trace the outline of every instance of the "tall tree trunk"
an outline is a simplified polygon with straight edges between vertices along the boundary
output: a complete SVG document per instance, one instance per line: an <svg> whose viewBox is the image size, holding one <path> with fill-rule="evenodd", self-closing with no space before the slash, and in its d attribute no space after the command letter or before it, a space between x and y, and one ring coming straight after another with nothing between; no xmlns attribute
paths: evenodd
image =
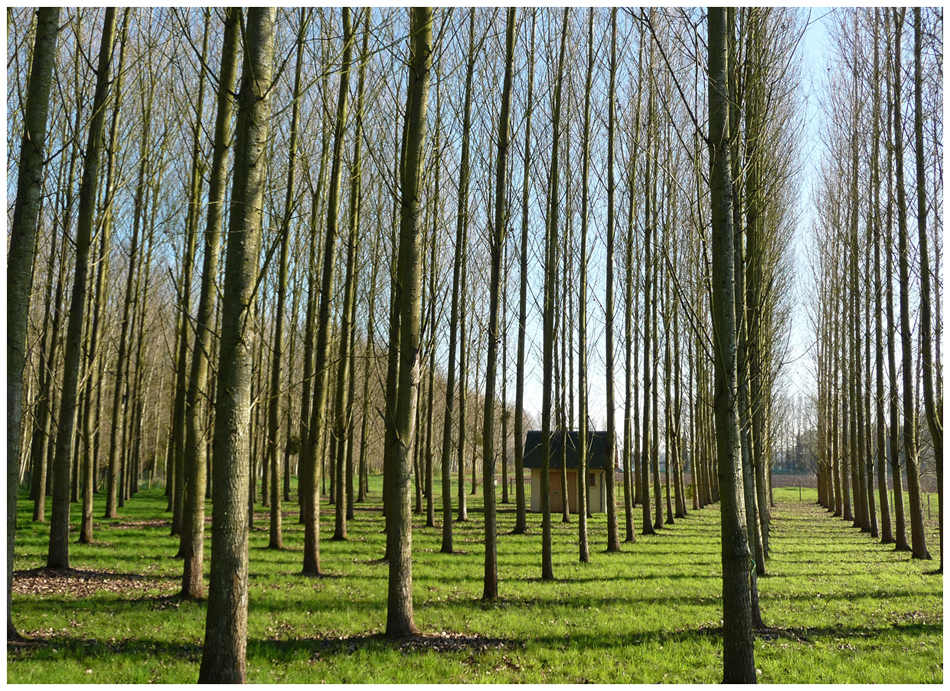
<svg viewBox="0 0 950 691"><path fill-rule="evenodd" d="M485 525L485 559L483 600L496 600L498 595L497 532L494 446L495 400L499 327L498 323L502 257L507 234L506 219L506 188L510 110L516 28L516 8L509 8L507 12L505 72L498 132L498 145L496 167L494 220L490 244L491 258L490 298L487 359L483 425L483 488ZM567 488L565 484L565 503Z"/></svg>
<svg viewBox="0 0 950 691"><path fill-rule="evenodd" d="M411 554L411 522L409 482L409 458L415 434L414 423L419 377L421 262L420 204L428 90L432 59L432 8L413 8L411 12L411 34L406 112L407 123L401 174L402 200L398 272L400 291L400 363L395 422L395 443L390 464L385 468L386 478L387 551L389 559L389 582L386 633L389 638L416 633L413 615Z"/></svg>
<svg viewBox="0 0 950 691"><path fill-rule="evenodd" d="M186 235L180 283L179 308L181 324L177 345L178 352L177 359L174 405L172 424L172 457L174 465L174 485L171 499L172 511L171 535L182 534L184 508L186 415L185 410L188 385L187 376L189 359L188 355L191 327L190 317L193 266L197 237L197 230L205 164L202 158L202 147L200 142L204 105L205 71L207 48L207 38L205 38L199 73L199 90L192 152L189 209L186 224Z"/></svg>
<svg viewBox="0 0 950 691"><path fill-rule="evenodd" d="M230 9L226 11L217 94L217 111L209 186L208 207L204 238L204 260L195 323L195 342L186 398L184 465L185 473L182 536L180 552L183 559L182 598L204 598L203 563L205 508L205 486L207 482L207 454L205 427L206 410L213 399L208 393L209 358L213 345L215 299L212 291L217 279L224 208L233 104L233 93L236 79L241 11Z"/></svg>
<svg viewBox="0 0 950 691"><path fill-rule="evenodd" d="M285 196L284 213L281 221L276 314L271 365L271 375L268 414L267 441L267 461L270 472L270 512L268 549L283 549L280 482L282 470L279 443L280 430L279 417L283 395L281 391L281 374L284 344L284 328L291 218L294 210L295 182L299 117L299 102L304 40L309 14L301 8L296 45L296 64L294 82L288 158L287 186Z"/></svg>
<svg viewBox="0 0 950 691"><path fill-rule="evenodd" d="M372 254L372 264L368 302L368 315L366 337L366 354L364 360L362 400L361 436L359 466L359 487L357 503L365 502L368 492L368 472L366 456L367 452L367 432L369 416L369 390L371 367L376 356L374 341L376 295L379 266L381 262L380 251L380 244L381 232L374 234Z"/></svg>
<svg viewBox="0 0 950 691"><path fill-rule="evenodd" d="M943 459L942 450L942 398L935 395L934 378L935 364L932 345L934 339L929 252L928 248L926 184L927 178L925 174L923 144L922 79L921 54L922 50L921 7L914 7L914 93L917 207L920 267L920 321L922 348L922 366L924 399L927 421L932 441L938 487L938 524L940 540L940 560L939 571L942 572L943 541L942 518L943 481L942 470Z"/></svg>
<svg viewBox="0 0 950 691"><path fill-rule="evenodd" d="M347 240L347 255L340 335L340 347L336 383L335 420L333 435L335 442L337 471L336 482L335 530L332 540L346 540L346 528L347 478L352 478L352 469L347 469L345 456L353 457L348 453L344 453L344 443L352 447L352 412L345 402L348 380L351 376L349 351L351 332L354 328L356 277L356 260L358 249L361 194L361 168L363 97L369 37L369 9L364 11L365 22L362 52L358 75L355 141L352 163L349 215L349 236Z"/></svg>
<svg viewBox="0 0 950 691"><path fill-rule="evenodd" d="M252 8L247 11L246 50L238 103L234 169L224 283L218 395L215 414L212 558L204 644L198 683L243 683L246 679L246 648L248 592L248 529L246 521L248 494L248 433L250 422L251 346L254 336L248 314L257 281L267 159L263 151L268 143L276 12L273 8Z"/></svg>
<svg viewBox="0 0 950 691"><path fill-rule="evenodd" d="M743 520L744 512L739 452L736 401L736 320L734 296L734 262L732 217L733 187L728 153L732 135L729 130L727 43L728 27L724 9L710 7L708 13L710 160L710 188L712 204L713 318L715 365L715 410L721 508L723 586L723 683L756 683L749 582L750 574L750 552Z"/></svg>
<svg viewBox="0 0 950 691"><path fill-rule="evenodd" d="M639 433L639 394L638 371L639 327L634 325L634 305L638 305L634 280L634 225L635 176L639 139L639 116L641 88L638 81L637 98L634 107L634 119L628 163L627 178L628 204L627 229L625 240L625 332L624 439L623 464L624 480L625 542L635 542L636 538L633 518L634 502L638 495L639 481L635 468L639 447L638 441ZM632 414L634 406L637 410Z"/></svg>
<svg viewBox="0 0 950 691"><path fill-rule="evenodd" d="M923 522L918 469L918 451L916 433L915 397L913 384L914 368L911 351L912 339L910 323L909 294L910 289L908 235L907 230L907 207L904 182L901 100L901 37L904 20L904 9L897 14L895 46L894 127L898 224L898 255L900 298L900 322L902 353L903 402L903 438L910 505L912 556L919 559L930 559Z"/></svg>
<svg viewBox="0 0 950 691"><path fill-rule="evenodd" d="M552 553L552 540L549 467L550 461L550 445L552 430L552 376L554 360L554 313L559 202L558 197L558 157L560 145L560 121L562 88L569 15L569 8L564 8L553 104L553 120L552 151L548 206L548 223L543 311L543 350L541 499L542 521L542 580L554 580ZM612 465L612 461L608 460L608 465Z"/></svg>
<svg viewBox="0 0 950 691"><path fill-rule="evenodd" d="M458 206L456 238L456 267L453 274L453 332L450 336L450 383L447 388L446 410L449 415L453 404L449 397L454 395L452 364L454 360L454 348L451 340L455 335L454 323L458 323L459 418L458 459L458 522L467 521L467 509L464 485L465 476L466 406L467 365L466 361L467 305L467 253L469 213L470 148L472 83L477 52L475 44L475 8L470 11L469 24L469 52L467 66L465 100L463 109L462 146L459 179ZM447 552L444 537L442 551ZM454 272L458 272L458 281Z"/></svg>
<svg viewBox="0 0 950 691"><path fill-rule="evenodd" d="M109 86L109 76L116 25L115 8L106 8L103 26L92 115L83 165L83 173L79 196L79 209L75 242L76 252L73 289L65 344L63 382L55 456L53 462L53 494L49 549L47 563L48 568L69 568L69 550L68 546L70 463L73 433L75 427L77 394L82 344L81 340L87 289L89 255L99 179L99 162Z"/></svg>
<svg viewBox="0 0 950 691"><path fill-rule="evenodd" d="M106 308L108 285L106 277L109 271L109 265L112 225L112 207L115 191L117 133L121 109L123 74L130 10L125 9L120 36L120 47L115 79L112 115L107 153L104 207L100 223L99 258L92 308L91 322L87 327L87 340L89 345L87 353L88 368L85 380L85 401L82 421L84 442L89 443L94 437L97 442L101 407L93 402L93 392L101 393L101 379L99 372L98 343L102 326L102 313ZM93 487L96 483L95 462L92 455L85 453L82 461L83 489L83 506L79 542L87 544L92 542ZM115 485L114 479L108 497L112 498L111 505L107 505L106 517L116 518ZM93 443L93 454L97 453L99 443ZM91 421L95 414L95 424Z"/></svg>
<svg viewBox="0 0 950 691"><path fill-rule="evenodd" d="M589 8L588 13L588 58L585 83L582 165L581 227L578 298L578 408L579 415L578 438L578 527L579 561L590 562L588 534L588 441L587 356L587 285L589 206L590 130L592 72L594 66L593 21L594 8Z"/></svg>
<svg viewBox="0 0 950 691"><path fill-rule="evenodd" d="M305 315L303 378L299 431L300 447L298 458L298 484L299 524L306 524L309 516L311 491L309 484L311 473L310 464L316 456L311 446L310 421L312 411L312 398L311 391L313 380L314 325L316 306L317 285L316 270L317 238L323 235L318 230L318 221L322 212L321 205L326 174L326 167L329 156L330 119L329 108L323 107L320 165L315 188L311 190L310 240L308 256L308 271L307 310ZM328 73L324 72L321 86L321 99L323 103L328 103ZM326 64L329 42L325 40L322 62Z"/></svg>
<svg viewBox="0 0 950 691"><path fill-rule="evenodd" d="M649 89L647 109L647 139L646 144L647 154L644 169L644 246L643 262L645 275L644 286L644 317L642 321L644 334L643 430L641 441L642 455L641 467L642 471L641 487L642 491L642 534L655 534L651 511L650 482L650 469L651 447L655 441L650 433L651 413L651 394L654 384L652 375L651 354L651 344L653 337L650 315L652 284L655 263L652 254L652 241L653 227L651 183L652 167L650 160L653 155L655 87L651 78ZM650 65L652 71L653 61L653 47L650 43ZM642 29L640 35L641 45L646 39ZM648 21L652 21L652 10Z"/></svg>
<svg viewBox="0 0 950 691"><path fill-rule="evenodd" d="M888 444L892 474L895 521L895 548L899 551L910 551L910 546L907 542L898 434L899 428L898 398L899 394L895 349L897 330L894 312L893 269L894 262L893 243L893 205L892 165L894 148L891 138L894 133L892 126L892 117L894 109L890 107L892 100L892 79L886 79L886 96L887 108L885 129L888 135L886 180L887 184L887 196L885 238L885 274L887 323L887 351L889 384L888 411L889 415L888 436ZM892 10L885 8L886 63L889 70L893 70L891 33L890 22Z"/></svg>
<svg viewBox="0 0 950 691"><path fill-rule="evenodd" d="M140 157L138 179L136 186L133 219L133 228L120 331L119 348L116 359L116 370L112 401L112 421L110 433L107 467L108 477L113 478L119 463L119 433L125 422L125 399L122 394L126 387L126 371L129 352L129 340L132 316L131 309L134 298L138 248L143 211L146 201L146 178L150 167L149 142L151 127L151 113L154 90L154 84L147 85L141 77L139 87L142 94L143 108L142 134L139 153ZM91 541L91 526L92 500L90 487L89 494L89 541ZM86 502L84 493L83 527L87 521ZM127 437L121 441L127 447L130 441ZM207 23L206 21L205 40L207 36ZM81 538L85 531L81 528Z"/></svg>
<svg viewBox="0 0 950 691"><path fill-rule="evenodd" d="M41 369L44 379L41 394L43 404L40 410L40 420L37 425L37 431L43 437L34 436L32 449L34 472L30 497L34 504L32 521L45 522L45 499L51 474L50 467L55 451L55 432L56 422L53 415L55 392L53 380L57 370L57 358L60 347L60 336L68 259L67 254L70 244L64 240L70 235L70 224L73 206L75 169L80 153L80 132L82 109L77 107L74 116L67 176L63 185L65 189L65 201L62 210L62 234L64 239L61 244L59 269L55 294L51 308L53 314L49 332L49 347L42 346L41 355L45 357L45 367ZM81 68L80 51L76 50L74 54L74 71L76 84L80 83ZM78 26L80 20L80 12L73 17Z"/></svg>
<svg viewBox="0 0 950 691"><path fill-rule="evenodd" d="M615 91L617 56L616 35L617 9L611 8L611 44L608 101L608 141L607 160L608 173L607 192L608 196L607 217L607 254L606 299L605 309L606 333L605 375L607 410L607 440L605 466L607 517L607 552L615 552L620 550L619 534L617 522L614 482L616 462L616 434L614 376L614 285L615 201L614 153L615 143Z"/></svg>
<svg viewBox="0 0 950 691"><path fill-rule="evenodd" d="M349 8L343 7L342 12L343 36L344 46L336 117L332 163L327 210L327 226L325 242L315 363L314 393L309 434L309 457L306 464L308 474L307 487L303 574L320 575L319 552L320 458L317 454L327 436L326 411L328 380L330 305L335 267L343 139L346 117L354 33L351 27Z"/></svg>
<svg viewBox="0 0 950 691"><path fill-rule="evenodd" d="M7 548L6 600L8 641L20 639L12 618L12 589L14 564L20 451L24 369L26 358L27 327L37 231L42 201L45 159L45 149L53 65L55 61L58 35L59 8L41 8L36 11L36 27L24 119L24 130L20 148L17 188L7 261L7 392L8 408L7 443Z"/></svg>
<svg viewBox="0 0 950 691"><path fill-rule="evenodd" d="M533 98L536 14L537 10L532 8L532 25L530 43L528 51L528 82L526 122L525 127L525 147L523 163L522 196L522 227L520 253L519 323L516 368L516 392L514 428L515 462L516 522L513 534L524 534L527 530L523 464L524 424L524 409L525 345L527 310L528 236L529 200L529 172L531 157L531 130Z"/></svg>

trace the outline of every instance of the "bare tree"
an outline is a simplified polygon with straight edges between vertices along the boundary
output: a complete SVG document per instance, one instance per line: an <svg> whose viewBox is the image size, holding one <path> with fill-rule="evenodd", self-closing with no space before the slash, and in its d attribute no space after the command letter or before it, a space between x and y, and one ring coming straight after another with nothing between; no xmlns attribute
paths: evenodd
<svg viewBox="0 0 950 691"><path fill-rule="evenodd" d="M26 359L27 321L32 290L36 232L39 222L45 163L45 150L51 86L59 28L59 8L41 8L36 11L36 26L18 167L17 188L7 261L7 398L8 402L7 449L7 615L8 641L20 639L12 619L12 594L21 436L24 367Z"/></svg>
<svg viewBox="0 0 950 691"><path fill-rule="evenodd" d="M413 8L411 12L409 69L406 110L406 124L401 171L402 194L398 272L400 291L400 365L395 420L395 444L389 466L385 468L386 478L387 552L389 560L389 586L386 633L390 637L406 635L416 632L413 616L411 553L411 520L409 482L410 455L416 431L414 423L419 381L419 367L421 264L420 200L426 125L427 100L432 58L432 8Z"/></svg>
<svg viewBox="0 0 950 691"><path fill-rule="evenodd" d="M254 337L248 315L257 281L266 169L264 150L268 141L276 10L272 8L249 8L247 15L245 58L238 101L234 167L222 307L222 327L215 420L212 553L209 594L204 643L198 683L243 683L246 678L246 651L248 588L248 529L245 517L247 513L251 367L252 361L250 347Z"/></svg>

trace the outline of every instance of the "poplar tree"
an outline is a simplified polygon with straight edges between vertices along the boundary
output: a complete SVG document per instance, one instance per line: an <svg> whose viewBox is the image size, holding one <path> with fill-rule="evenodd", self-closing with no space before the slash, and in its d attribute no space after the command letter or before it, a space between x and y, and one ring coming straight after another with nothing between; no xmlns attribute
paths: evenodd
<svg viewBox="0 0 950 691"><path fill-rule="evenodd" d="M285 309L288 274L288 256L290 240L290 227L294 209L299 119L303 49L308 21L308 14L301 8L296 44L296 62L292 100L287 176L283 215L280 223L277 297L271 365L266 444L267 464L270 474L269 492L270 496L269 549L279 549L283 547L281 516L281 496L280 479L282 470L279 449L279 414L282 401L281 382L283 361Z"/></svg>
<svg viewBox="0 0 950 691"><path fill-rule="evenodd" d="M70 461L75 424L80 362L82 351L82 329L85 313L91 239L99 181L99 163L105 119L116 25L116 8L106 8L98 60L96 85L84 159L75 242L75 262L73 286L64 353L63 380L55 454L52 465L53 483L52 509L47 568L69 568L69 550L68 545L69 517Z"/></svg>
<svg viewBox="0 0 950 691"><path fill-rule="evenodd" d="M715 378L715 411L721 510L723 589L723 683L756 683L750 590L750 554L745 525L739 450L736 399L736 328L732 215L733 187L729 157L730 144L727 49L728 26L725 9L709 7L707 20L708 38L710 185L712 208L712 283Z"/></svg>
<svg viewBox="0 0 950 691"><path fill-rule="evenodd" d="M485 563L483 600L496 600L498 596L497 532L495 485L495 460L494 445L495 399L499 331L499 306L502 256L507 234L506 203L506 180L509 138L509 125L516 28L516 8L509 8L507 12L505 72L498 132L498 145L496 167L494 220L490 242L491 264L489 321L483 427L483 487L485 522ZM565 503L567 489L565 484Z"/></svg>
<svg viewBox="0 0 950 691"><path fill-rule="evenodd" d="M225 10L221 60L218 78L217 103L212 160L210 171L208 206L204 237L204 257L195 323L195 342L186 398L184 465L185 473L182 536L179 552L184 560L181 597L198 599L204 596L203 575L203 559L205 508L205 486L207 482L207 449L204 424L211 398L208 384L209 360L213 346L215 301L213 291L218 271L228 166L228 154L231 137L234 87L236 79L241 12L230 8Z"/></svg>
<svg viewBox="0 0 950 691"><path fill-rule="evenodd" d="M552 431L552 376L554 361L554 312L556 273L556 250L558 242L558 156L560 145L560 120L564 62L568 29L569 8L564 8L553 102L552 147L548 207L548 219L543 310L543 357L541 477L542 543L542 580L554 580L552 553L552 540L549 469L550 463L550 446Z"/></svg>
<svg viewBox="0 0 950 691"><path fill-rule="evenodd" d="M910 505L912 557L920 559L930 559L924 528L920 492L914 385L913 387L914 367L912 356L912 337L910 323L909 293L910 289L907 220L907 206L904 179L904 155L901 101L901 40L904 21L904 9L898 12L896 22L893 114L895 165L895 182L897 194L899 292L903 398L903 420L902 431Z"/></svg>
<svg viewBox="0 0 950 691"><path fill-rule="evenodd" d="M389 465L385 469L385 495L387 526L387 551L389 562L389 578L386 635L391 638L417 632L413 619L410 490L410 455L416 431L414 424L419 382L419 344L421 332L421 246L420 199L422 192L423 154L425 149L427 98L432 60L432 8L412 8L411 13L409 68L406 109L406 130L402 149L399 259L398 263L400 320L400 366L394 424L395 443Z"/></svg>
<svg viewBox="0 0 950 691"><path fill-rule="evenodd" d="M528 87L526 104L525 145L523 161L521 242L520 253L519 323L516 365L516 395L514 416L516 516L514 534L524 534L527 530L523 461L524 429L524 408L525 348L527 309L528 256L529 221L529 172L531 157L531 131L533 100L536 15L537 11L535 7L531 13L532 21L531 35L528 53Z"/></svg>
<svg viewBox="0 0 950 691"><path fill-rule="evenodd" d="M331 173L327 205L327 224L324 253L314 370L314 391L309 432L308 456L306 460L307 490L303 500L306 504L303 574L321 575L319 556L320 457L318 452L327 434L326 416L329 357L330 303L336 262L335 258L338 228L339 196L342 162L342 148L346 118L354 33L351 27L349 7L342 10L343 39L344 43L336 117Z"/></svg>
<svg viewBox="0 0 950 691"><path fill-rule="evenodd" d="M39 224L44 178L47 126L52 78L59 28L59 8L37 8L35 34L23 123L23 134L20 147L16 192L7 259L7 388L8 413L7 434L7 619L7 641L20 639L12 619L12 592L15 546L23 392L23 380L26 357L27 327L35 255L36 235Z"/></svg>
<svg viewBox="0 0 950 691"><path fill-rule="evenodd" d="M198 683L244 683L246 679L246 651L248 591L248 531L247 522L251 365L251 347L255 336L248 316L257 282L266 170L265 148L268 144L276 9L254 7L247 11L245 55L238 101L234 174L232 185L222 311L222 323L214 433L212 558L204 643Z"/></svg>

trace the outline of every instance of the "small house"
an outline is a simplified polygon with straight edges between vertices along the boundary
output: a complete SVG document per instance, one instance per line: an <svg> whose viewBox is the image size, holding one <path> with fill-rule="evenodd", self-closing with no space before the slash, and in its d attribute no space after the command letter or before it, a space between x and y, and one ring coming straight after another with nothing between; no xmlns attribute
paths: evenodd
<svg viewBox="0 0 950 691"><path fill-rule="evenodd" d="M566 496L570 512L577 513L578 500L579 436L577 431L562 432L558 431L551 433L550 444L549 469L551 512L562 512ZM607 461L607 432L600 431L588 433L587 472L587 496L589 513L606 513L606 501L605 470L611 465ZM523 459L523 467L531 470L531 512L541 512L541 478L543 433L539 431L527 431ZM567 489L563 488L561 470L562 458L567 468Z"/></svg>

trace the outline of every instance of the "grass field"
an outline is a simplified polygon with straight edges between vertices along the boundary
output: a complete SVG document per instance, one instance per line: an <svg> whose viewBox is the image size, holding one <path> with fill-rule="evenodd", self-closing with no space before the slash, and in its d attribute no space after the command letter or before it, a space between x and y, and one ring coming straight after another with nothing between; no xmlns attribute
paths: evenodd
<svg viewBox="0 0 950 691"><path fill-rule="evenodd" d="M369 505L359 505L346 542L332 542L333 507L323 503L321 562L327 578L301 577L303 531L296 521L296 503L285 504L285 550L267 551L267 521L262 507L251 535L248 682L344 683L369 682L715 683L721 680L719 514L715 506L698 511L614 554L605 554L606 517L590 520L591 563L577 562L577 524L553 520L555 582L540 581L540 516L529 514L529 535L513 537L514 506L499 505L499 603L482 604L483 546L481 495L469 496L469 522L455 525L455 555L440 554L441 529L424 528L424 516L415 517L413 529L414 619L423 636L392 643L383 639L388 565L380 560L384 547L378 478L373 478ZM30 522L31 503L20 497L13 612L16 625L32 642L7 646L8 683L194 683L198 677L206 604L176 600L181 568L161 489L151 489L128 501L119 519L97 521L94 546L71 545L72 573L67 577L38 570L45 562L49 526ZM756 665L765 683L942 683L942 576L933 574L938 562L913 561L817 508L814 490L776 489L769 574L759 580L761 608L769 630L756 633ZM936 514L928 529L930 551L937 557ZM205 548L205 574L210 568L210 530ZM73 505L74 527L78 526L79 506Z"/></svg>

